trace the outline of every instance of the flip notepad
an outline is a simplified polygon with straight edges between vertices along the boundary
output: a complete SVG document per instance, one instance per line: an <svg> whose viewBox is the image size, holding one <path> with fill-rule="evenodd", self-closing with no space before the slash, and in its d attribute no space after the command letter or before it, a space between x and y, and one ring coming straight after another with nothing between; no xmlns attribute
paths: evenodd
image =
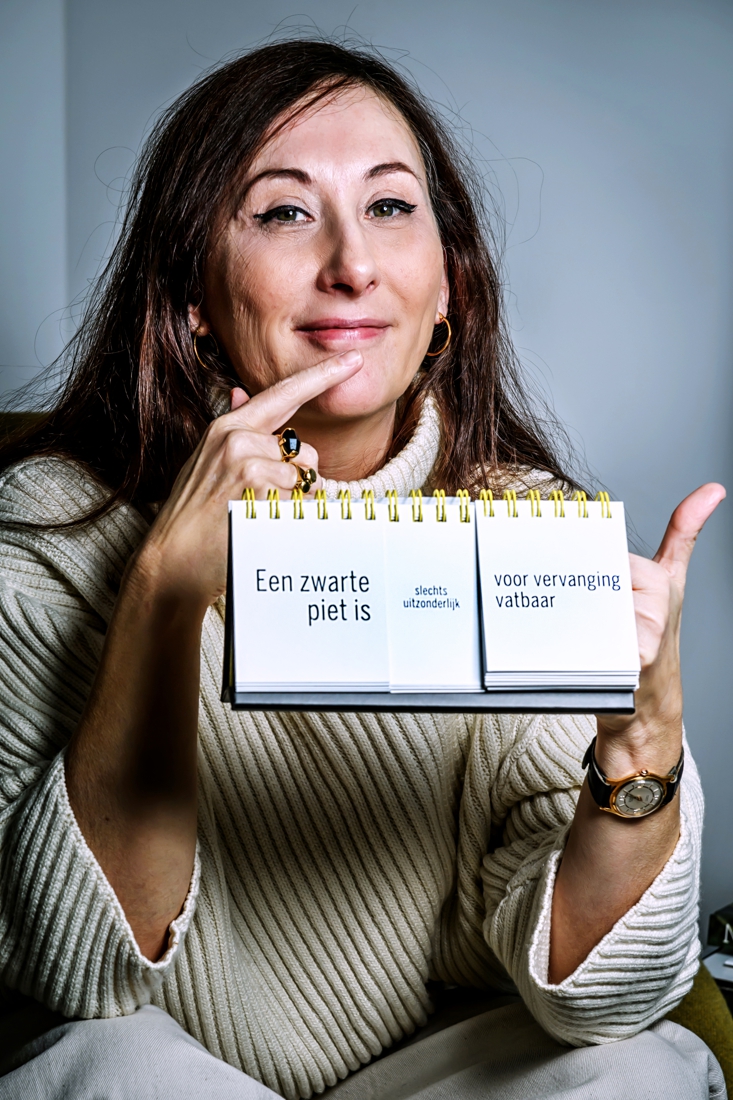
<svg viewBox="0 0 733 1100"><path fill-rule="evenodd" d="M365 508L354 509L350 517L342 519L339 507L310 501L295 509L275 500L265 504L235 503L230 506L231 526L235 685L237 691L278 691L287 689L372 692L389 689L389 662L386 617L386 587L383 524L367 518Z"/></svg>
<svg viewBox="0 0 733 1100"><path fill-rule="evenodd" d="M567 502L558 496L555 501L509 499L491 507L489 502L480 502L476 510L484 649L484 681L486 688L587 688L610 687L632 690L638 685L639 664L623 504L619 502Z"/></svg>
<svg viewBox="0 0 733 1100"><path fill-rule="evenodd" d="M481 679L475 538L469 503L455 499L394 499L386 506L381 506L380 516L386 551L388 640L390 655L390 689L394 692L467 692L481 690Z"/></svg>
<svg viewBox="0 0 733 1100"><path fill-rule="evenodd" d="M266 503L249 499L230 503L230 547L223 699L250 709L384 709L629 711L639 667L623 508L620 502L576 500L516 499L515 493L495 502L488 491L474 504L465 493L446 499L444 494L377 501L368 493L363 501L321 499L280 501L274 490Z"/></svg>

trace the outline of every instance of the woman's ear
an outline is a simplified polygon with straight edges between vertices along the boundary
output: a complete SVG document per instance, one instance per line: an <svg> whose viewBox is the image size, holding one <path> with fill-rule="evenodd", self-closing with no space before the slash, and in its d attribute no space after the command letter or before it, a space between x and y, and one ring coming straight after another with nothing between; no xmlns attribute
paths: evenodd
<svg viewBox="0 0 733 1100"><path fill-rule="evenodd" d="M204 336L209 334L210 330L208 323L202 316L202 310L200 305L196 306L188 304L188 314L190 330L199 336Z"/></svg>
<svg viewBox="0 0 733 1100"><path fill-rule="evenodd" d="M447 315L449 303L450 290L446 265L444 263L439 296L437 306L437 310L435 324L439 323L440 319L437 314Z"/></svg>

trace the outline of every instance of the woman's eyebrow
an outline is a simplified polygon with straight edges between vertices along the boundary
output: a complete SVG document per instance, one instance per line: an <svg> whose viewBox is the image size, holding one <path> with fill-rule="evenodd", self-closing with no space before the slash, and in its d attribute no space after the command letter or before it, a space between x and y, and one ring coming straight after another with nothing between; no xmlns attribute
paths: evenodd
<svg viewBox="0 0 733 1100"><path fill-rule="evenodd" d="M364 178L368 180L374 179L380 176L397 172L406 172L419 179L413 169L403 162L395 161L379 164L369 169Z"/></svg>
<svg viewBox="0 0 733 1100"><path fill-rule="evenodd" d="M280 168L264 170L247 182L246 187L247 192L254 184L263 179L274 178L288 178L293 179L305 185L311 184L312 180L308 173L300 169L283 167L285 168Z"/></svg>
<svg viewBox="0 0 733 1100"><path fill-rule="evenodd" d="M304 170L292 167L283 167L263 170L246 183L243 198L256 183L266 179L292 179L304 185L311 185L313 181L311 176ZM412 168L403 162L394 161L378 164L369 169L364 175L364 180L371 180L381 176L398 172L407 172L420 182L418 177Z"/></svg>

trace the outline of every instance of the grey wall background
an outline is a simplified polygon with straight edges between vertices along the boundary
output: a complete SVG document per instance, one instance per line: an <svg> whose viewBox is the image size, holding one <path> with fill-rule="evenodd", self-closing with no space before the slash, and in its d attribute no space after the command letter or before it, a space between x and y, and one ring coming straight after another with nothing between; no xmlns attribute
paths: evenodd
<svg viewBox="0 0 733 1100"><path fill-rule="evenodd" d="M300 28L310 21L328 34L343 25L401 56L431 97L459 108L487 172L503 196L507 225L506 263L515 339L528 368L547 389L595 473L627 504L641 540L656 548L673 505L700 483L715 479L733 486L730 416L733 403L733 334L731 330L733 115L733 5L727 0L478 0L345 0L145 0L4 0L0 8L0 216L0 361L5 392L53 357L68 326L62 312L88 286L110 244L122 184L155 113L209 65L271 33L282 20ZM731 684L733 680L733 507L724 504L703 534L691 567L683 639L687 725L708 798L703 874L703 914L733 899Z"/></svg>
<svg viewBox="0 0 733 1100"><path fill-rule="evenodd" d="M49 363L62 348L58 317L53 315L67 304L66 125L65 92L65 14L62 0L30 0L26 3L4 0L0 5L0 308L0 393L29 381L41 363Z"/></svg>

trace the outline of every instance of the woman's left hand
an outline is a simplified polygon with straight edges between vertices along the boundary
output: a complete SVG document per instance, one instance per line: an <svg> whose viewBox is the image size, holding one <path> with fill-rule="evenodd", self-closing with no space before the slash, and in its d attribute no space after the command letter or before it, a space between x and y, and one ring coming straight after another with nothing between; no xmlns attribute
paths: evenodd
<svg viewBox="0 0 733 1100"><path fill-rule="evenodd" d="M679 651L681 613L688 565L698 535L709 517L726 494L724 487L716 483L709 483L697 489L680 503L673 513L658 551L652 560L630 554L632 583L641 666L640 682L635 698L636 714L599 717L597 759L608 775L626 775L638 766L666 773L679 759L682 727L682 693Z"/></svg>
<svg viewBox="0 0 733 1100"><path fill-rule="evenodd" d="M726 492L722 486L711 482L696 490L679 505L672 516L659 549L653 561L631 555L631 571L641 663L641 673L634 714L597 717L596 760L608 777L621 778L645 770L666 776L680 758L682 736L682 695L679 654L680 619L688 564L698 533ZM555 883L551 928L549 980L556 985L569 976L616 923L641 897L661 871L678 842L680 825L680 796L654 813L639 819L623 819L599 809L584 782Z"/></svg>

